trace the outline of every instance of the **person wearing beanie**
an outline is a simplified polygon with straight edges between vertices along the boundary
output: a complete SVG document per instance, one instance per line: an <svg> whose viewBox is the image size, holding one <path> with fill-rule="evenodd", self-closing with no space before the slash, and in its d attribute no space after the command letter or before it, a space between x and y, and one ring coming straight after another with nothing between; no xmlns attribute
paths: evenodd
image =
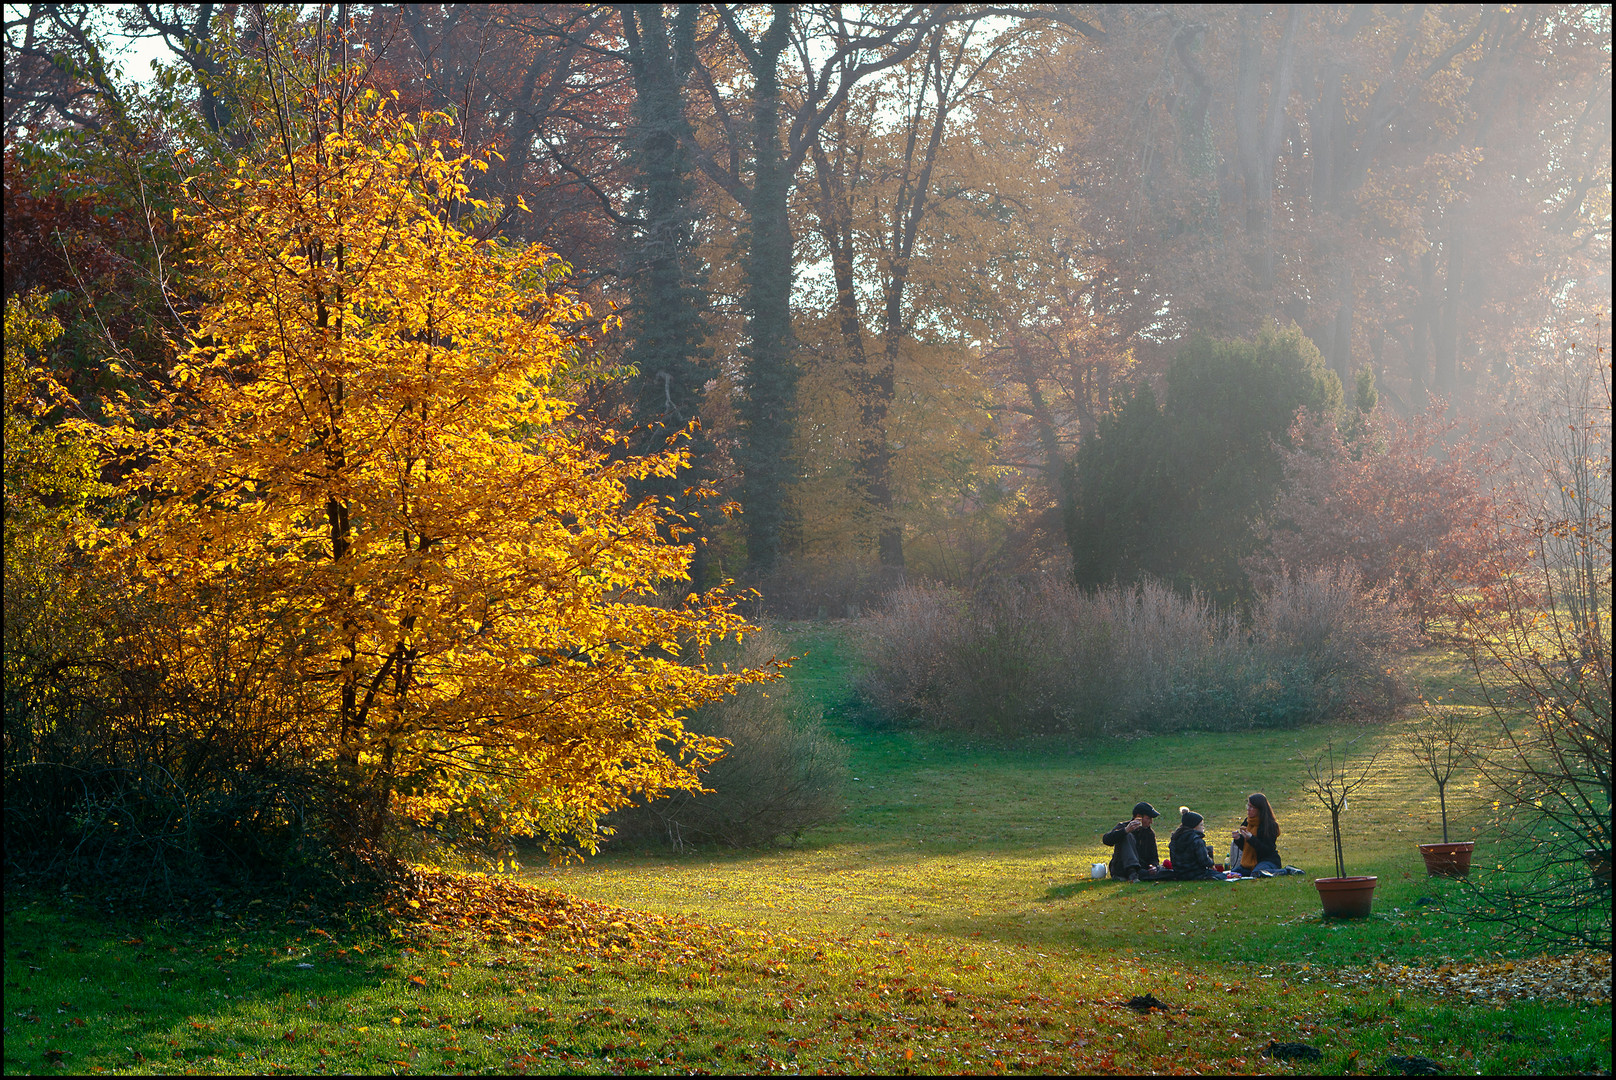
<svg viewBox="0 0 1616 1080"><path fill-rule="evenodd" d="M1270 877L1282 872L1283 866L1276 843L1280 828L1266 796L1261 793L1252 793L1246 804L1246 820L1233 833L1228 865L1245 876Z"/></svg>
<svg viewBox="0 0 1616 1080"><path fill-rule="evenodd" d="M1103 843L1115 849L1108 866L1109 875L1116 880L1137 881L1141 874L1153 874L1158 868L1160 859L1157 841L1152 826L1154 819L1160 815L1149 802L1142 801L1133 806L1133 818L1119 823L1101 838Z"/></svg>
<svg viewBox="0 0 1616 1080"><path fill-rule="evenodd" d="M1218 877L1210 847L1205 840L1205 821L1202 815L1185 806L1180 808L1180 825L1169 837L1169 857L1172 869L1161 874L1159 879L1180 881L1211 879Z"/></svg>

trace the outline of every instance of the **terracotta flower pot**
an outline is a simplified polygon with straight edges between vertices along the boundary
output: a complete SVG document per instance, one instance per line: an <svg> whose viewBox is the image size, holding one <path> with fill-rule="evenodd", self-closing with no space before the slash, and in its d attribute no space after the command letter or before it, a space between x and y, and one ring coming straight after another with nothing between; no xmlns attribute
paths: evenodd
<svg viewBox="0 0 1616 1080"><path fill-rule="evenodd" d="M1462 842L1419 844L1418 848L1424 860L1428 875L1447 877L1468 877L1474 845L1473 841Z"/></svg>
<svg viewBox="0 0 1616 1080"><path fill-rule="evenodd" d="M1372 897L1378 878L1374 876L1348 876L1315 879L1314 884L1320 895L1324 916L1329 917L1364 917L1370 914Z"/></svg>

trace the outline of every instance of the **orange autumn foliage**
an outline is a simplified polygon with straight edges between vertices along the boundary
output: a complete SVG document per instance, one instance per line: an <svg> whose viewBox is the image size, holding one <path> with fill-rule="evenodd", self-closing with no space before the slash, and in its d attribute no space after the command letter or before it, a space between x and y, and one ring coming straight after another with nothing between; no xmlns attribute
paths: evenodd
<svg viewBox="0 0 1616 1080"><path fill-rule="evenodd" d="M1276 526L1266 531L1268 550L1252 567L1271 574L1282 569L1351 565L1369 586L1391 584L1399 600L1425 624L1445 609L1444 598L1458 590L1485 604L1499 583L1518 571L1526 552L1486 480L1497 467L1489 447L1476 444L1453 419L1443 418L1441 404L1407 419L1387 418L1379 409L1361 417L1357 437L1350 443L1332 418L1299 412L1290 432L1294 449L1281 450L1287 485L1274 510Z"/></svg>
<svg viewBox="0 0 1616 1080"><path fill-rule="evenodd" d="M105 452L124 463L123 487L139 510L95 539L100 558L167 610L189 612L192 639L170 663L183 666L267 665L287 675L301 718L291 737L304 758L329 768L353 809L346 844L373 843L390 812L424 823L457 813L488 829L578 840L592 851L600 816L637 795L698 788L697 769L723 751L720 742L684 732L681 715L773 672L717 670L703 662L709 642L750 629L718 590L671 607L654 602L658 583L685 579L690 556L682 523L650 502L630 503L626 483L679 471L682 451L624 459L611 431L588 443L559 387L588 339L570 330L590 313L558 280L565 267L545 247L476 239L456 217L486 209L469 194L465 171L487 165L423 137L378 94L308 103L327 112L302 145L287 137L275 157L244 161L210 190L193 180L188 215L205 238L196 275L207 295L192 341L148 406L124 405L121 423L101 436ZM236 612L224 635L205 625L226 596Z"/></svg>

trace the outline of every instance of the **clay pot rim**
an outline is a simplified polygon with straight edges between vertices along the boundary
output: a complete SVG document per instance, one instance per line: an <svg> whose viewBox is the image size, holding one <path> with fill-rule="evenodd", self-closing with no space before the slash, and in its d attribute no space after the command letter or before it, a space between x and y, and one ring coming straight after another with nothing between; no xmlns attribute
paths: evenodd
<svg viewBox="0 0 1616 1080"><path fill-rule="evenodd" d="M1313 879L1316 885L1323 883L1340 884L1350 883L1355 884L1378 881L1378 875L1350 875L1341 877L1320 877Z"/></svg>
<svg viewBox="0 0 1616 1080"><path fill-rule="evenodd" d="M1443 849L1456 850L1473 850L1476 842L1472 841L1460 841L1458 842L1441 842L1423 843L1416 845L1421 852L1431 851L1439 851Z"/></svg>

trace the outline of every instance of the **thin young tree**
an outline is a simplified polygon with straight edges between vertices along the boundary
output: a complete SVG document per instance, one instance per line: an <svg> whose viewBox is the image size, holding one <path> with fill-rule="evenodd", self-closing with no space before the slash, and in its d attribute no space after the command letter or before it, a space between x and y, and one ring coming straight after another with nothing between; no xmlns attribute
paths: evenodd
<svg viewBox="0 0 1616 1080"><path fill-rule="evenodd" d="M1483 691L1497 745L1474 762L1493 795L1502 836L1512 852L1497 874L1476 882L1466 916L1502 922L1513 932L1602 948L1610 947L1611 915L1608 869L1612 839L1611 727L1611 373L1607 355L1599 340L1568 341L1541 362L1520 399L1511 441L1516 468L1507 495L1515 526L1530 542L1531 557L1524 568L1493 583L1484 593L1457 586L1449 591L1459 640ZM1589 867L1602 859L1606 868L1603 882Z"/></svg>
<svg viewBox="0 0 1616 1080"><path fill-rule="evenodd" d="M1354 762L1351 755L1357 738L1338 748L1332 739L1314 760L1306 766L1307 790L1330 814L1336 877L1346 877L1341 836L1340 816L1347 809L1349 796L1363 787L1373 775L1379 755L1375 752L1366 759Z"/></svg>
<svg viewBox="0 0 1616 1080"><path fill-rule="evenodd" d="M1446 790L1455 770L1482 752L1468 719L1458 706L1434 704L1422 700L1420 704L1424 722L1409 732L1405 738L1404 749L1417 763L1425 774L1431 776L1437 787L1442 826L1443 843L1449 843L1449 824L1446 800Z"/></svg>

